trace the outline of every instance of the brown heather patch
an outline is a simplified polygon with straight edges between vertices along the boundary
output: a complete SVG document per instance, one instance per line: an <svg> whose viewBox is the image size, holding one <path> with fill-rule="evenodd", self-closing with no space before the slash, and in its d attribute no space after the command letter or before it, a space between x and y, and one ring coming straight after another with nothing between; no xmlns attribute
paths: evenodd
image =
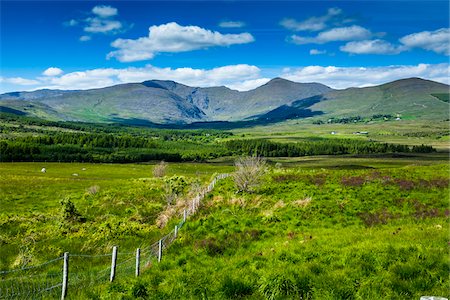
<svg viewBox="0 0 450 300"><path fill-rule="evenodd" d="M355 187L362 186L366 181L367 180L363 177L359 176L355 176L351 177L344 177L341 179L341 183L345 186L350 186Z"/></svg>

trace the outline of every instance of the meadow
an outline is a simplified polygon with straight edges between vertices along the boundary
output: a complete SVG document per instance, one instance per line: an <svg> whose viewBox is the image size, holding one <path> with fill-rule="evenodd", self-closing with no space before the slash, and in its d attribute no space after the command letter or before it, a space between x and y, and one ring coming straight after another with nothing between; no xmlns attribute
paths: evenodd
<svg viewBox="0 0 450 300"><path fill-rule="evenodd" d="M232 178L223 179L207 198L199 212L184 225L177 240L167 249L162 262L146 266L138 280L130 272L110 284L105 280L86 289L73 283L67 299L227 299L232 298L255 299L410 299L425 295L448 296L448 235L449 170L446 153L415 155L317 156L298 158L271 158L268 172L262 185L252 193L237 193ZM118 245L122 253L132 253L136 247L153 243L180 221L180 215L172 215L168 222L160 224L161 217L174 202L192 198L198 188L211 180L215 174L233 172L233 158L221 158L205 163L170 163L165 177L153 177L154 164L28 163L1 163L0 269L5 270L37 265L60 256L65 252L96 256L111 252L112 245ZM110 257L100 257L87 263L75 258L72 262L74 273L100 270L109 264ZM57 265L40 271L59 277L61 266ZM168 185L175 183L177 191L176 200L168 197Z"/></svg>

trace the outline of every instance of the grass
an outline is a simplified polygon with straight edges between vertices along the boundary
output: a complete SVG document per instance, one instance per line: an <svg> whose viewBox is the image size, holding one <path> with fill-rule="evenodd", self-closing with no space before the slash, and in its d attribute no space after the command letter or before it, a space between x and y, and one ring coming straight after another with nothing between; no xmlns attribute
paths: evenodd
<svg viewBox="0 0 450 300"><path fill-rule="evenodd" d="M132 267L126 270L119 268L117 280L111 285L106 283L88 287L77 286L75 277L69 291L69 299L172 299L176 298L195 299L412 299L422 295L449 296L448 289L448 205L449 197L447 156L439 154L414 157L313 157L294 159L278 159L270 163L272 167L262 186L253 193L237 193L231 178L221 181L205 203L199 214L186 223L174 244L165 252L162 263L145 266L141 277L134 279ZM163 230L155 225L157 217L166 208L164 178L152 178L153 164L115 164L1 163L0 270L38 264L61 255L65 251L95 255L109 253L112 245L119 245L119 263L133 258L133 252L138 245L148 245L173 227L179 219L172 219ZM222 159L214 162L199 164L169 164L167 177L183 176L188 184L185 190L186 195L192 182L208 183L213 173L232 172L232 159ZM81 257L72 257L71 264L73 272L98 271L108 266L110 257L101 257L89 260ZM71 200L80 218L68 219L64 217L60 201ZM60 272L57 265L45 272ZM40 172L43 166L48 170L45 174Z"/></svg>
<svg viewBox="0 0 450 300"><path fill-rule="evenodd" d="M428 122L420 120L381 121L365 123L345 124L322 124L320 125L312 124L312 118L298 120L290 120L266 126L256 126L252 128L239 129L231 130L237 137L246 138L265 138L276 141L290 142L314 139L318 137L325 138L343 138L369 140L390 143L410 145L419 145L423 144L430 145L442 151L448 151L450 147L448 140L450 133L449 125L448 121L434 122ZM368 131L369 135L355 135L354 132Z"/></svg>

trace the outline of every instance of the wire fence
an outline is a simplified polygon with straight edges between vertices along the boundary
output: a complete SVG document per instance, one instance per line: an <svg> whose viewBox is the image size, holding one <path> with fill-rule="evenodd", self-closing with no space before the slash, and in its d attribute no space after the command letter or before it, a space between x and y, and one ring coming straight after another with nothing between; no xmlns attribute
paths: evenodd
<svg viewBox="0 0 450 300"><path fill-rule="evenodd" d="M48 261L38 265L9 270L0 271L0 299L49 299L59 298L64 299L71 289L78 287L89 288L119 278L123 278L140 275L141 269L145 270L153 264L162 260L163 252L173 243L188 217L196 213L206 195L212 191L219 180L226 178L230 174L219 174L212 180L210 184L197 195L183 212L182 219L173 230L152 244L137 248L135 252L120 252L116 246L111 253L95 255L79 254L71 254L67 253L63 256Z"/></svg>

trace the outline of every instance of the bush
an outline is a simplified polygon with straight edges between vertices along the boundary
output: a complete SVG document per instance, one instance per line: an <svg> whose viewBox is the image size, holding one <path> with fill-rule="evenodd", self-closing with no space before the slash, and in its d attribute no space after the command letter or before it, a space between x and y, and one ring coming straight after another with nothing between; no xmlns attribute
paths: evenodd
<svg viewBox="0 0 450 300"><path fill-rule="evenodd" d="M233 175L234 181L239 192L249 192L253 191L256 187L260 185L263 177L267 170L266 164L266 160L260 157L244 157L236 160L235 164L236 170Z"/></svg>
<svg viewBox="0 0 450 300"><path fill-rule="evenodd" d="M166 175L168 165L165 161L161 161L159 164L155 165L154 169L153 170L153 176L158 178L163 177Z"/></svg>

